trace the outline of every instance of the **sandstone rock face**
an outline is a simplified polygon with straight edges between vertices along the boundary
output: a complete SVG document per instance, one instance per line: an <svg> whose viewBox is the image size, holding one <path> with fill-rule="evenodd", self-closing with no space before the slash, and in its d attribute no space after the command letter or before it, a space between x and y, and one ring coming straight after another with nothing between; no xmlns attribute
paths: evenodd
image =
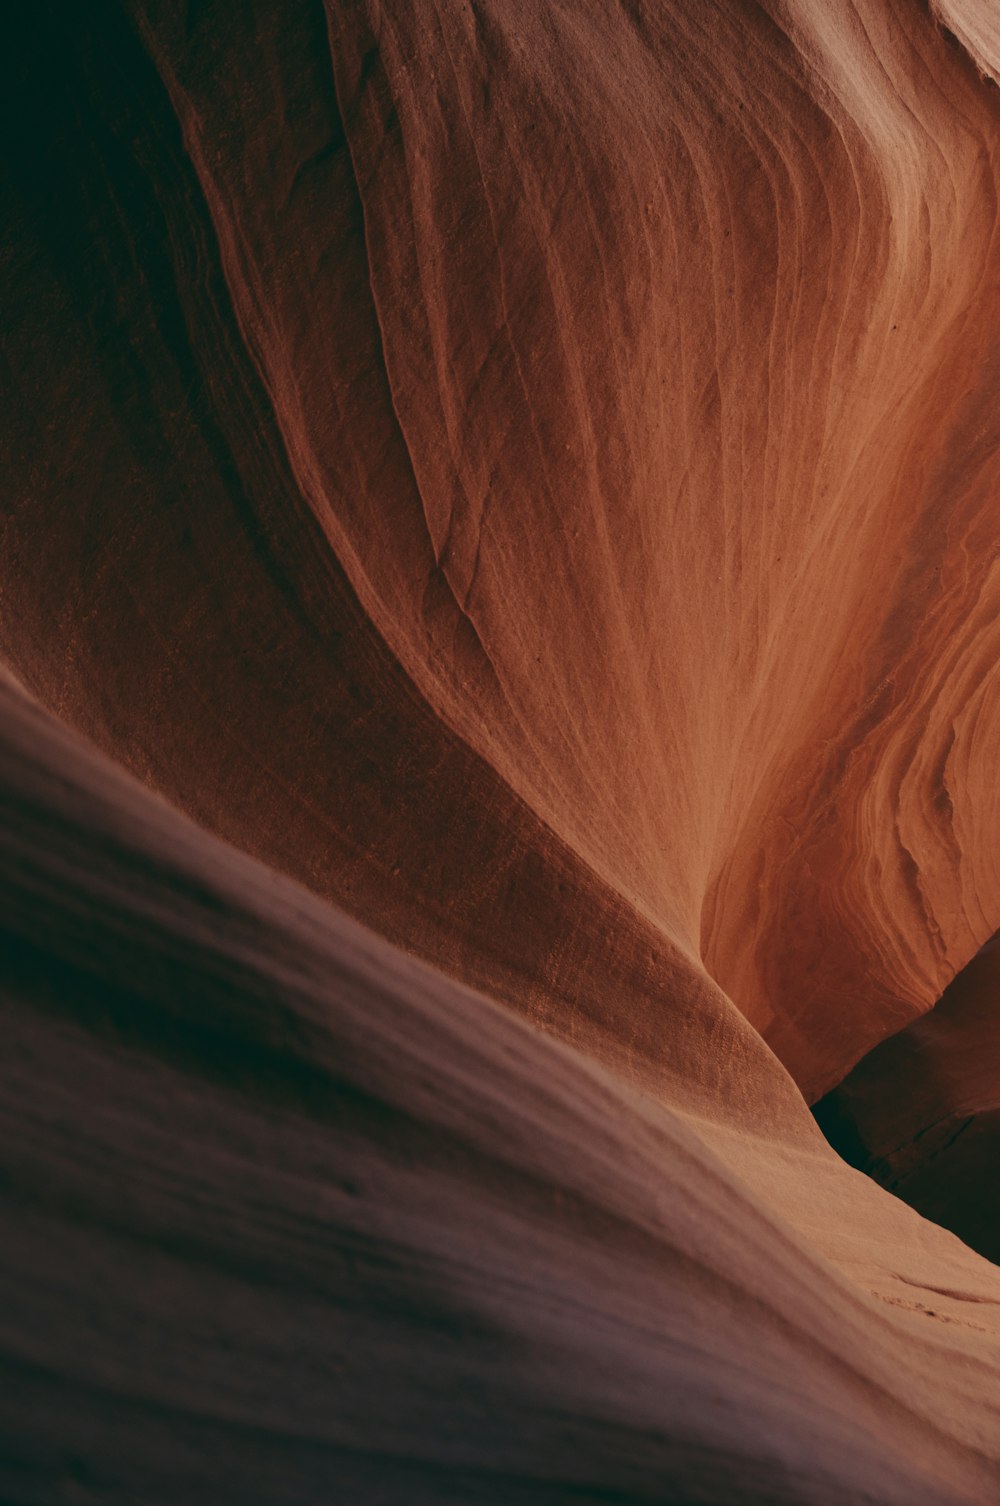
<svg viewBox="0 0 1000 1506"><path fill-rule="evenodd" d="M984 1501L1000 1490L1000 1283L994 1268L836 1159L805 1107L826 1098L915 1204L995 1254L938 1184L940 1125L977 1118L949 1153L953 1188L989 1175L988 952L926 1013L1000 926L1000 611L999 23L986 0L709 0L392 0L44 3L18 18L3 65L8 131L7 497L0 515L4 889L11 970L0 991L17 1054L5 1101L11 1316L0 1345L15 1404L3 1410L12 1500L220 1501L356 1500ZM901 1120L887 1084L917 1083Z"/></svg>

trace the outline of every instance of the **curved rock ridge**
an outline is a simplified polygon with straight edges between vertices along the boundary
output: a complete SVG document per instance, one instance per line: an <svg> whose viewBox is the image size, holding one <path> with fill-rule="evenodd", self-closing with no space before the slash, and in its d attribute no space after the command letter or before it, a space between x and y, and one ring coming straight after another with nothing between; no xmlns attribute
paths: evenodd
<svg viewBox="0 0 1000 1506"><path fill-rule="evenodd" d="M843 1164L826 1145L777 1061L716 988L691 970L690 994L717 1047L678 1046L676 1067L688 1081L687 1105L672 1109L416 960L191 824L57 726L15 690L0 686L4 1075L0 1194L4 1228L0 1486L7 1501L324 1501L594 1501L988 1503L1000 1482L1000 1289L995 1268Z"/></svg>
<svg viewBox="0 0 1000 1506"><path fill-rule="evenodd" d="M5 522L4 652L38 695L202 819L463 977L519 994L479 957L481 924L461 922L476 894L497 888L468 832L510 806L497 825L542 823L525 850L558 849L660 950L698 954L813 1097L832 1085L867 1048L926 1008L1000 921L992 673L998 652L995 455L997 93L916 2L813 7L398 4L276 7L102 6L24 18L8 96L20 123L13 169L20 238L15 258L15 498ZM535 955L509 966L537 978Z"/></svg>
<svg viewBox="0 0 1000 1506"><path fill-rule="evenodd" d="M100 1L78 8L44 0L16 17L4 57L7 496L0 520L0 773L7 970L0 989L13 1048L0 1185L8 1216L3 1495L17 1501L263 1501L402 1501L984 1502L999 1491L997 1269L836 1159L805 1107L832 1090L876 1161L966 1110L989 1020L981 949L1000 925L1000 619L998 22L978 0L558 0ZM916 1204L988 1248L927 1163ZM976 1150L960 1177L986 1178L991 1103L978 1094ZM893 1094L913 1082L913 1117L901 1131Z"/></svg>
<svg viewBox="0 0 1000 1506"><path fill-rule="evenodd" d="M952 38L967 50L982 74L996 82L1000 82L1000 19L995 8L984 0L931 0L932 13L948 31Z"/></svg>

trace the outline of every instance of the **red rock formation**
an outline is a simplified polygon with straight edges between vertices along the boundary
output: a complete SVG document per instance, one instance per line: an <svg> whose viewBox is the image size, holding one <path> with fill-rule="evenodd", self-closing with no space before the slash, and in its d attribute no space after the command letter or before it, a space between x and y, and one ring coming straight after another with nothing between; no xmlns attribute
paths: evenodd
<svg viewBox="0 0 1000 1506"><path fill-rule="evenodd" d="M16 22L2 93L10 118L9 486L0 549L0 650L32 695L246 858L201 833L6 694L12 1025L28 1043L10 1101L19 1319L3 1352L24 1398L10 1428L22 1498L218 1499L205 1458L221 1459L234 1500L309 1499L343 1469L355 1499L593 1499L989 1501L996 1489L996 1272L835 1160L805 1110L875 1044L921 1014L1000 923L997 501L1000 104L995 20L972 0L743 3L409 0L298 4L34 6Z"/></svg>

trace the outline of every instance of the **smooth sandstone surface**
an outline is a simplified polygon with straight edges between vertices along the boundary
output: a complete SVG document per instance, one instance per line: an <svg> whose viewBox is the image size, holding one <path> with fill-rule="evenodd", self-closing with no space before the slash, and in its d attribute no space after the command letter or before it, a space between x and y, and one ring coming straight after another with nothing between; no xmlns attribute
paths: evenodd
<svg viewBox="0 0 1000 1506"><path fill-rule="evenodd" d="M715 1054L678 1045L676 1069L687 1078L683 1108L661 1103L477 994L433 971L190 823L78 743L13 689L2 692L3 887L2 1270L0 1484L6 1501L422 1501L991 1502L999 1480L1000 1289L995 1268L837 1159L772 1054L714 986L691 970L687 1003L716 1041Z"/></svg>
<svg viewBox="0 0 1000 1506"><path fill-rule="evenodd" d="M13 22L4 60L7 497L0 513L0 797L4 802L4 1197L3 1494L15 1501L394 1501L993 1502L1000 1491L1000 1280L994 1267L836 1158L808 1107L926 1026L930 1062L948 1017L932 1006L1000 925L998 373L1000 101L997 20L986 2L437 0L95 4L39 4ZM935 1113L957 1114L995 1001L989 989L956 1027ZM864 1124L872 1157L909 1079L890 1069ZM969 1201L990 1152L964 1170Z"/></svg>

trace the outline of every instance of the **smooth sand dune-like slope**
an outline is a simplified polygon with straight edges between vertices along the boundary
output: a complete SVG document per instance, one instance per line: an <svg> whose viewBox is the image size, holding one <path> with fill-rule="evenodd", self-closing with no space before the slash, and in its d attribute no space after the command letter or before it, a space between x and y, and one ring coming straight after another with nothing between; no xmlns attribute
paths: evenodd
<svg viewBox="0 0 1000 1506"><path fill-rule="evenodd" d="M762 1040L730 1025L734 1007L706 980L691 976L689 1005L715 1031L717 1052L679 1051L690 1100L678 1113L416 961L190 824L85 749L13 691L2 693L4 955L2 1489L6 1500L367 1501L989 1502L995 1492L1000 1298L995 1269L837 1160Z"/></svg>
<svg viewBox="0 0 1000 1506"><path fill-rule="evenodd" d="M13 24L2 93L8 121L6 474L0 566L5 911L7 1286L4 1493L13 1500L365 1500L992 1501L1000 1491L1000 1281L995 1268L836 1159L806 1109L882 1041L921 1017L1000 925L998 372L1000 99L993 10L969 1L557 3L111 4L39 5ZM959 1114L974 1046L993 1018L987 989L959 1046L936 1113ZM865 1150L907 1078L889 1070Z"/></svg>

